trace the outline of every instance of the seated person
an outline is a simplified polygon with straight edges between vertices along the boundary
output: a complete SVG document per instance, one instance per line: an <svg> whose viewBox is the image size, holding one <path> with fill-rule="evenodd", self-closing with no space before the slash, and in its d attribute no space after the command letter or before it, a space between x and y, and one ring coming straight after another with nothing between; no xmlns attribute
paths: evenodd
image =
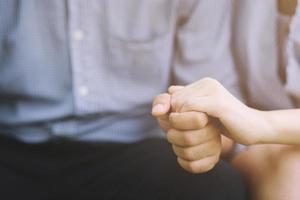
<svg viewBox="0 0 300 200"><path fill-rule="evenodd" d="M185 87L176 86L169 89L170 97L170 103L167 102L153 105L154 107L159 106L169 107L168 113L168 119L162 120L163 113L154 113L159 119L162 126L167 127L166 131L168 140L172 145L174 151L178 158L177 160L181 167L193 173L197 173L212 169L218 161L221 147L219 132L222 132L226 136L238 143L246 145L269 144L300 145L300 109L279 110L271 111L261 111L247 106L237 99L229 92L216 80L209 78L205 78ZM252 163L246 159L248 165L246 170L252 170L252 173L259 172L261 168L253 168L254 164L266 165L270 161L261 159L260 151L256 151L253 156L257 156L258 163ZM284 159L287 164L289 163L285 156L285 152L278 152L277 157L272 159ZM203 129L195 131L186 126L188 123L203 127ZM282 184L287 183L286 180L294 180L289 176L277 181ZM294 193L289 195L295 196L299 193ZM215 144L220 144L218 149ZM298 170L293 169L297 171L293 171L296 175ZM168 128L166 124L172 125ZM217 126L220 131L217 131Z"/></svg>
<svg viewBox="0 0 300 200"><path fill-rule="evenodd" d="M126 1L112 0L25 0L0 0L0 178L0 198L14 200L23 198L32 200L51 199L160 199L165 200L185 199L238 200L246 199L243 183L238 172L224 162L220 162L211 172L198 175L188 174L178 166L170 147L161 136L161 131L149 112L153 97L167 89L171 83L180 84L191 83L200 77L211 76L219 80L237 93L236 81L230 49L230 0L168 0L150 1L130 0ZM224 70L227 74L219 73Z"/></svg>
<svg viewBox="0 0 300 200"><path fill-rule="evenodd" d="M204 79L185 87L171 87L168 94L164 95L165 100L160 106L162 112L154 112L162 127L166 127L167 138L172 145L175 153L178 157L178 161L181 166L191 172L196 173L213 168L219 157L220 148L211 148L213 144L220 143L220 139L217 135L217 127L227 136L239 143L249 145L247 149L234 157L232 162L242 173L248 182L253 200L280 200L284 199L295 200L300 199L300 193L298 188L300 160L300 112L299 108L300 104L300 73L299 52L300 8L299 4L295 15L297 1L264 1L242 0L236 2L235 35L235 51L241 78L242 85L246 94L248 104L254 108L248 107L242 103L231 94L217 81L209 78ZM195 131L188 129L185 124L199 124L205 128ZM211 138L204 143L201 138L209 134ZM175 129L167 125L176 123ZM209 118L203 113L209 114Z"/></svg>
<svg viewBox="0 0 300 200"><path fill-rule="evenodd" d="M243 91L246 97L249 106L262 110L271 110L300 108L300 66L299 62L300 54L299 48L300 34L300 6L297 0L278 0L274 1L244 0L237 0L235 8L234 41L235 56L240 74ZM253 194L253 199L259 200L270 199L274 200L289 199L289 200L300 199L300 193L297 186L300 179L299 169L300 167L300 150L298 145L272 145L256 145L249 148L234 159L235 165L239 167L247 179ZM298 120L291 115L283 120ZM285 134L289 130L285 130L280 134ZM260 160L269 160L262 164ZM286 136L292 138L292 136Z"/></svg>

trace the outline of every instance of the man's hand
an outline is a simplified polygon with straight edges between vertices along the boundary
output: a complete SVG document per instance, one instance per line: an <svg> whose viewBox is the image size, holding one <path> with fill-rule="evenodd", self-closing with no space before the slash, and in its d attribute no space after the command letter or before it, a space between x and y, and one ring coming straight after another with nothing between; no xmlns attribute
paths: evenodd
<svg viewBox="0 0 300 200"><path fill-rule="evenodd" d="M222 148L221 137L219 130L213 123L209 122L207 115L203 113L195 112L187 112L183 113L171 113L169 117L169 122L172 128L167 132L167 139L172 145L174 151L178 158L178 164L186 170L192 173L203 173L208 171L212 169L216 164L219 160Z"/></svg>
<svg viewBox="0 0 300 200"><path fill-rule="evenodd" d="M213 123L210 123L206 114L199 112L171 113L171 94L166 93L157 96L153 103L152 115L156 117L161 127L166 133L167 139L172 145L174 151L178 158L178 162L183 168L192 173L201 173L206 172L213 168L216 163L218 162L222 148L219 130ZM171 93L178 91L184 87L173 87L168 91Z"/></svg>
<svg viewBox="0 0 300 200"><path fill-rule="evenodd" d="M169 118L169 114L171 107L171 95L167 93L163 93L165 94L161 94L156 97L153 102L152 113L153 116L156 117L157 120L161 128L164 132L166 132L170 129Z"/></svg>
<svg viewBox="0 0 300 200"><path fill-rule="evenodd" d="M173 111L181 113L190 112L200 112L207 113L208 115L218 119L226 132L228 137L239 143L249 145L259 143L263 143L263 141L267 141L266 137L270 136L273 132L271 127L261 111L249 108L228 92L220 83L213 79L209 78L205 78L173 93L171 101Z"/></svg>

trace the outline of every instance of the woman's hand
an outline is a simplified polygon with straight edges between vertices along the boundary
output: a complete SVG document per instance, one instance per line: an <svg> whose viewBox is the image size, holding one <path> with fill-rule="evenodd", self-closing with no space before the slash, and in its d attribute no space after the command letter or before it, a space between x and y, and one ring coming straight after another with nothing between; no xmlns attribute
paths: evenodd
<svg viewBox="0 0 300 200"><path fill-rule="evenodd" d="M179 113L190 112L194 111L207 113L208 115L218 119L220 125L225 130L228 137L239 143L247 145L262 143L267 143L272 140L274 132L265 112L256 110L248 107L232 95L216 80L209 78L204 78L199 81L185 87L183 89L172 92L171 103L172 112ZM173 91L172 87L168 90Z"/></svg>
<svg viewBox="0 0 300 200"><path fill-rule="evenodd" d="M219 130L214 123L209 122L208 116L204 113L198 112L170 113L171 109L171 95L167 93L156 96L153 103L152 115L157 118L161 128L165 131L167 139L172 146L174 153L176 154L179 165L186 170L192 173L203 173L212 169L219 160L222 148L221 135ZM177 87L176 91L183 88L184 87ZM171 92L175 92L174 86Z"/></svg>

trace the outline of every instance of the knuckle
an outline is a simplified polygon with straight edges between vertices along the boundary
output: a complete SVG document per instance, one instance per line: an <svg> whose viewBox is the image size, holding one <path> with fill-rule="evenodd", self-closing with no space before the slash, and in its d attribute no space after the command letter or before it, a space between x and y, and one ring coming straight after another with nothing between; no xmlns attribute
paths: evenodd
<svg viewBox="0 0 300 200"><path fill-rule="evenodd" d="M203 79L205 80L203 81L207 81L206 82L211 84L214 85L219 85L220 84L219 81L218 81L215 79L208 77L207 77Z"/></svg>
<svg viewBox="0 0 300 200"><path fill-rule="evenodd" d="M158 117L159 118L156 118L158 123L160 124L158 125L165 126L169 125L169 122L163 119Z"/></svg>
<svg viewBox="0 0 300 200"><path fill-rule="evenodd" d="M197 162L187 162L186 166L188 171L192 173L196 173L194 174L199 173L202 171L200 167L199 169L199 166L195 163Z"/></svg>
<svg viewBox="0 0 300 200"><path fill-rule="evenodd" d="M205 124L206 120L205 119L206 117L204 113L198 113L194 119L193 117L194 121L193 123L196 124L194 125L200 128L203 128Z"/></svg>
<svg viewBox="0 0 300 200"><path fill-rule="evenodd" d="M153 102L155 103L153 104L156 104L163 101L167 99L169 99L169 94L165 93L161 93L163 94L159 94L159 95L155 97Z"/></svg>
<svg viewBox="0 0 300 200"><path fill-rule="evenodd" d="M214 161L210 160L211 161L207 161L201 164L201 166L198 166L198 173L203 173L207 172L211 170L215 167L216 163Z"/></svg>
<svg viewBox="0 0 300 200"><path fill-rule="evenodd" d="M214 140L213 136L214 138L214 136L212 132L210 131L208 127L204 127L204 128L198 131L197 134L197 140L199 144L209 143L210 142Z"/></svg>
<svg viewBox="0 0 300 200"><path fill-rule="evenodd" d="M169 133L167 133L166 136L167 141L172 144L172 135L171 137Z"/></svg>
<svg viewBox="0 0 300 200"><path fill-rule="evenodd" d="M163 93L161 94L157 97L164 98L168 98L169 96L169 94L167 93Z"/></svg>
<svg viewBox="0 0 300 200"><path fill-rule="evenodd" d="M182 141L184 145L189 146L193 146L195 143L194 137L190 134L188 133L183 133L182 137Z"/></svg>
<svg viewBox="0 0 300 200"><path fill-rule="evenodd" d="M178 91L183 88L181 87L183 86L175 85L171 85L168 89L169 92L173 92L173 93Z"/></svg>
<svg viewBox="0 0 300 200"><path fill-rule="evenodd" d="M184 107L187 109L192 109L194 106L194 101L191 97L191 99L189 99L184 103Z"/></svg>
<svg viewBox="0 0 300 200"><path fill-rule="evenodd" d="M182 152L182 157L186 160L187 160L191 161L195 159L194 152L188 148L183 148L181 154Z"/></svg>
<svg viewBox="0 0 300 200"><path fill-rule="evenodd" d="M210 154L214 155L218 155L222 150L222 144L218 142L215 141L211 143L208 147L210 149L209 153L210 151Z"/></svg>
<svg viewBox="0 0 300 200"><path fill-rule="evenodd" d="M165 120L158 118L157 117L157 121L160 127L164 129L167 134L167 132L170 126L169 122Z"/></svg>
<svg viewBox="0 0 300 200"><path fill-rule="evenodd" d="M215 79L208 77L204 77L206 78L201 79L201 82L207 84L213 85L218 83L219 82Z"/></svg>
<svg viewBox="0 0 300 200"><path fill-rule="evenodd" d="M220 152L219 154L213 157L212 162L213 167L214 166L219 162L220 158L219 159L220 155Z"/></svg>
<svg viewBox="0 0 300 200"><path fill-rule="evenodd" d="M204 128L201 132L202 139L203 141L207 141L213 138L213 134L212 131L209 130L209 128Z"/></svg>
<svg viewBox="0 0 300 200"><path fill-rule="evenodd" d="M172 135L174 134L175 130L173 129L169 129L167 133L167 135L173 136Z"/></svg>
<svg viewBox="0 0 300 200"><path fill-rule="evenodd" d="M169 142L173 144L175 140L175 130L173 129L169 129L171 130L168 130L166 137L168 142Z"/></svg>
<svg viewBox="0 0 300 200"><path fill-rule="evenodd" d="M172 85L168 87L168 90L172 90L175 86L176 88L176 85Z"/></svg>
<svg viewBox="0 0 300 200"><path fill-rule="evenodd" d="M215 163L210 163L208 164L202 168L202 172L207 172L213 169L215 165Z"/></svg>
<svg viewBox="0 0 300 200"><path fill-rule="evenodd" d="M172 106L173 110L176 110L177 106L178 108L179 103L177 99L173 97L172 97L170 102L171 104L171 108Z"/></svg>
<svg viewBox="0 0 300 200"><path fill-rule="evenodd" d="M173 151L178 158L182 158L182 156L180 152L180 151L177 146L173 144L172 147Z"/></svg>
<svg viewBox="0 0 300 200"><path fill-rule="evenodd" d="M188 171L192 173L198 174L200 173L204 173L209 171L213 169L218 162L219 161L218 156L217 156L203 160L193 161L182 161L180 165Z"/></svg>
<svg viewBox="0 0 300 200"><path fill-rule="evenodd" d="M218 145L215 151L215 155L218 157L216 157L217 161L218 161L220 154L221 156L222 150L222 143L219 144L221 145Z"/></svg>
<svg viewBox="0 0 300 200"><path fill-rule="evenodd" d="M169 116L169 120L171 124L175 124L177 120L176 116L178 115L175 113L171 113Z"/></svg>
<svg viewBox="0 0 300 200"><path fill-rule="evenodd" d="M206 82L210 82L214 80L214 79L209 77L205 77L203 78L199 81Z"/></svg>
<svg viewBox="0 0 300 200"><path fill-rule="evenodd" d="M210 87L212 91L218 91L221 87L221 83L215 79L211 78L207 78L209 77L203 79L203 83L204 83L209 87Z"/></svg>

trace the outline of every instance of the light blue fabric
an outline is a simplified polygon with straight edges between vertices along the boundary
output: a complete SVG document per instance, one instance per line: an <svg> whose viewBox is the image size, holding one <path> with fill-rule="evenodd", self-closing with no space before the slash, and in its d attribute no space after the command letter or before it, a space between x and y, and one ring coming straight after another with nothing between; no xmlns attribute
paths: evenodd
<svg viewBox="0 0 300 200"><path fill-rule="evenodd" d="M133 142L147 137L152 137L162 135L150 113L151 103L154 96L166 90L171 81L185 84L207 76L218 79L230 88L235 86L235 79L229 44L230 0L183 1L175 0L148 1L132 0L122 2L115 0L0 0L0 133L28 142L40 142L63 137L76 140ZM175 37L178 43L175 49Z"/></svg>

